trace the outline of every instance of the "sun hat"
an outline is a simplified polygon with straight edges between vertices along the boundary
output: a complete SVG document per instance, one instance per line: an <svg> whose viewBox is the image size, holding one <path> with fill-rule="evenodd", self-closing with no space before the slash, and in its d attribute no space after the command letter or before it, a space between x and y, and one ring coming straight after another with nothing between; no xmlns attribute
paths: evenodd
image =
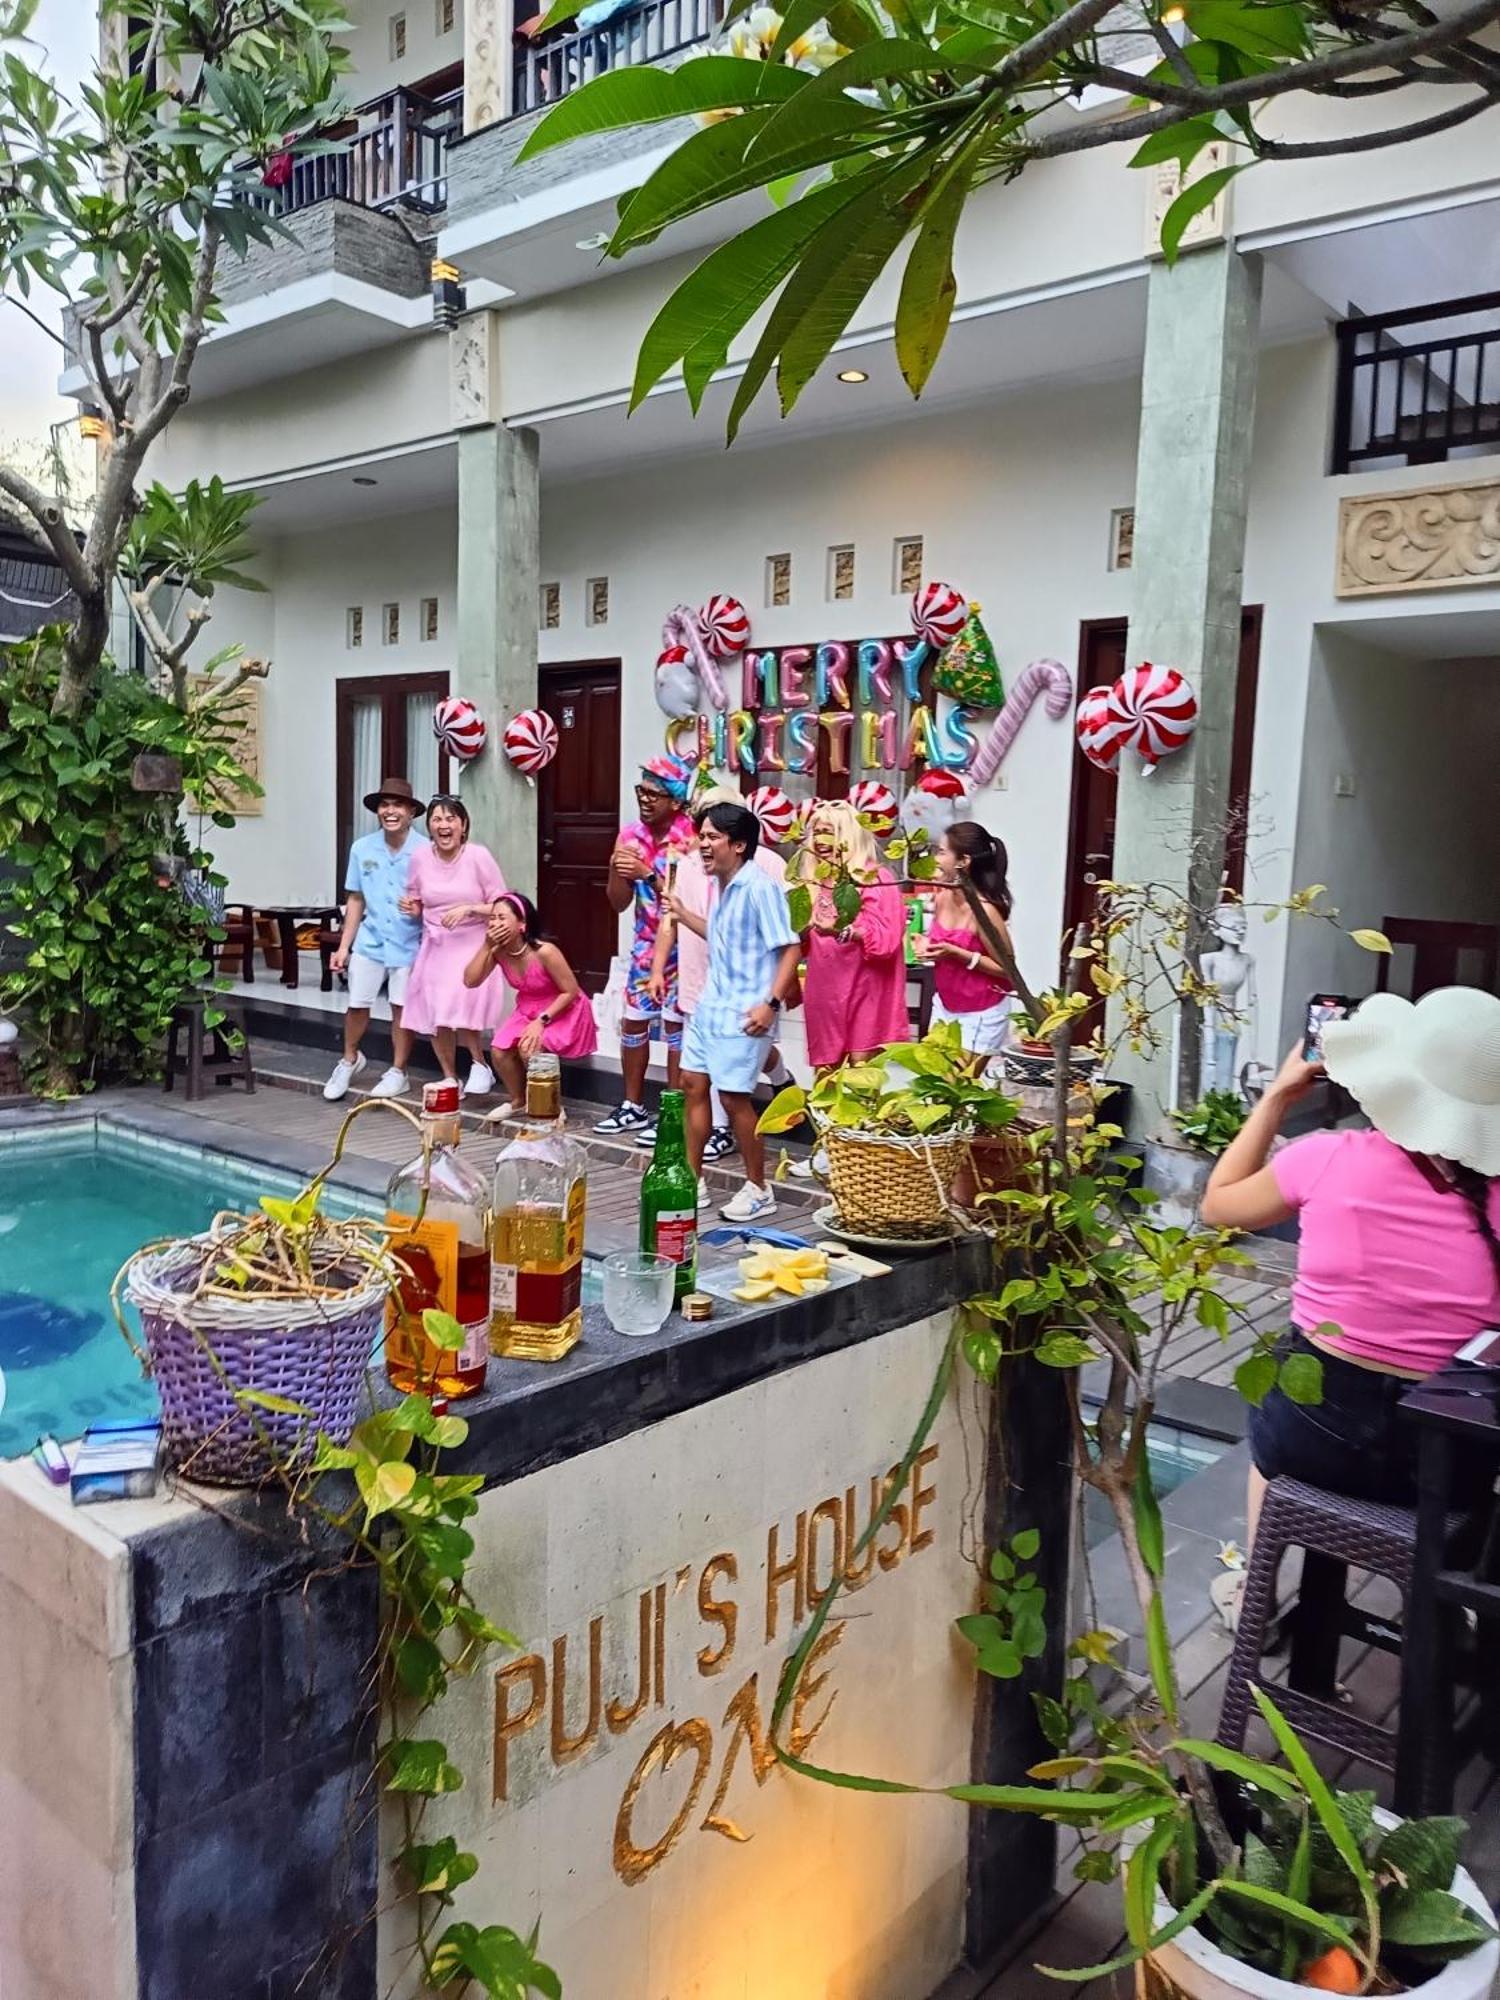
<svg viewBox="0 0 1500 2000"><path fill-rule="evenodd" d="M425 811L425 803L417 798L409 781L403 777L392 776L383 779L379 788L363 798L365 809L375 811L380 803L387 800L412 806L418 814Z"/></svg>
<svg viewBox="0 0 1500 2000"><path fill-rule="evenodd" d="M1403 1149L1455 1162L1489 1177L1500 1177L1500 998L1476 988L1454 986L1433 990L1415 1003L1389 993L1375 993L1346 1021L1327 1024L1321 1037L1328 1077L1348 1090L1377 1129Z"/></svg>

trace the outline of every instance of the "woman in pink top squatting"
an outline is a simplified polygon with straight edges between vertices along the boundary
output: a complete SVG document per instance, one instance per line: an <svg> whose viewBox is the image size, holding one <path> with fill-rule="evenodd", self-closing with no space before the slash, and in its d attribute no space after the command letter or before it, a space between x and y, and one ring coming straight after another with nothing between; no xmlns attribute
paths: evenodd
<svg viewBox="0 0 1500 2000"><path fill-rule="evenodd" d="M1209 1179L1201 1216L1208 1226L1258 1230L1297 1217L1301 1228L1291 1318L1277 1355L1316 1355L1322 1370L1322 1401L1300 1406L1274 1387L1252 1415L1249 1527L1253 1538L1266 1480L1283 1475L1362 1499L1410 1505L1415 1489L1412 1443L1396 1409L1409 1384L1445 1367L1472 1336L1500 1320L1500 997L1452 986L1426 994L1416 1005L1393 994L1375 994L1350 1019L1324 1028L1321 1063L1294 1050ZM1325 1070L1354 1097L1374 1129L1315 1131L1268 1157L1286 1113ZM1459 1462L1460 1481L1471 1470L1476 1496L1487 1491L1494 1469ZM1232 1578L1218 1587L1230 1601ZM1235 1605L1220 1603L1232 1624Z"/></svg>
<svg viewBox="0 0 1500 2000"><path fill-rule="evenodd" d="M805 935L804 1018L808 1059L820 1071L851 1057L866 1057L886 1044L908 1040L903 901L891 871L879 864L874 839L846 800L822 801L813 813L798 873L814 889L811 922ZM846 925L840 923L830 884L815 880L814 867L826 863L860 883L860 912Z"/></svg>
<svg viewBox="0 0 1500 2000"><path fill-rule="evenodd" d="M997 1054L1004 1044L1013 991L1009 978L997 961L989 957L960 884L967 878L977 892L989 922L1008 945L1012 898L1007 879L1008 858L1005 846L977 822L963 821L954 823L940 839L935 856L938 875L933 924L914 942L918 954L934 966L934 998L930 1021L958 1023L965 1050L986 1055Z"/></svg>
<svg viewBox="0 0 1500 2000"><path fill-rule="evenodd" d="M478 987L497 969L517 996L515 1009L494 1035L495 1064L509 1096L508 1112L518 1115L524 1108L526 1063L542 1049L563 1058L580 1058L594 1053L597 1045L596 1026L591 1004L559 946L542 938L537 908L526 896L507 890L493 905L483 942L464 971L465 986Z"/></svg>

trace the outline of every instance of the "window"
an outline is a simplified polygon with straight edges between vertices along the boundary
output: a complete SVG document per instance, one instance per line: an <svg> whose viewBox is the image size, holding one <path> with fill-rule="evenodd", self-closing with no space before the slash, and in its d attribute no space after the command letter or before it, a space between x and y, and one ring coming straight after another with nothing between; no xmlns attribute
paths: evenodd
<svg viewBox="0 0 1500 2000"><path fill-rule="evenodd" d="M400 644L400 607L398 603L387 603L382 608L382 643L387 646L394 646Z"/></svg>
<svg viewBox="0 0 1500 2000"><path fill-rule="evenodd" d="M342 887L349 845L356 835L373 830L377 822L361 802L388 774L406 775L420 799L447 789L451 781L449 757L436 740L431 725L434 705L450 692L447 672L425 674L341 677L335 683L336 873L332 880Z"/></svg>
<svg viewBox="0 0 1500 2000"><path fill-rule="evenodd" d="M346 614L346 647L352 650L361 648L363 643L363 611L361 606L348 607Z"/></svg>
<svg viewBox="0 0 1500 2000"><path fill-rule="evenodd" d="M791 557L788 552L766 557L766 575L765 598L768 607L777 607L789 605L791 598Z"/></svg>
<svg viewBox="0 0 1500 2000"><path fill-rule="evenodd" d="M434 597L421 599L421 617L420 634L422 642L429 643L436 641L439 629L438 600Z"/></svg>
<svg viewBox="0 0 1500 2000"><path fill-rule="evenodd" d="M609 582L607 578L590 578L586 587L586 622L591 626L601 626L609 621Z"/></svg>
<svg viewBox="0 0 1500 2000"><path fill-rule="evenodd" d="M827 595L830 601L845 601L854 597L855 553L853 545L836 545L828 549L828 580Z"/></svg>
<svg viewBox="0 0 1500 2000"><path fill-rule="evenodd" d="M899 595L912 595L921 589L923 578L923 538L919 536L897 537L894 546L892 593Z"/></svg>
<svg viewBox="0 0 1500 2000"><path fill-rule="evenodd" d="M436 0L436 31L439 36L444 36L454 31L456 20L456 0Z"/></svg>
<svg viewBox="0 0 1500 2000"><path fill-rule="evenodd" d="M539 627L545 630L557 630L560 626L560 585L556 582L547 582L540 585L539 602Z"/></svg>
<svg viewBox="0 0 1500 2000"><path fill-rule="evenodd" d="M407 26L405 13L398 13L389 18L389 32L390 59L394 62L403 61L407 52Z"/></svg>
<svg viewBox="0 0 1500 2000"><path fill-rule="evenodd" d="M1124 570L1132 568L1133 554L1134 516L1133 507L1113 509L1110 518L1110 531L1108 567L1112 570Z"/></svg>

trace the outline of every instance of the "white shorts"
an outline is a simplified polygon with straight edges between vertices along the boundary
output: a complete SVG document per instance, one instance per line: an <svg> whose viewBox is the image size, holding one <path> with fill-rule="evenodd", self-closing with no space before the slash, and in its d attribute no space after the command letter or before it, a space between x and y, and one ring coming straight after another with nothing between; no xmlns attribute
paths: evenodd
<svg viewBox="0 0 1500 2000"><path fill-rule="evenodd" d="M350 955L347 971L348 1006L358 1009L369 1009L388 983L388 997L393 1008L404 1005L411 965L388 967L361 955L356 948Z"/></svg>
<svg viewBox="0 0 1500 2000"><path fill-rule="evenodd" d="M960 1026L963 1048L972 1053L990 1055L999 1053L1004 1045L1009 1017L1012 1009L1013 996L1007 996L990 1008L966 1013L953 1012L946 1008L940 998L934 994L929 1023L955 1022Z"/></svg>

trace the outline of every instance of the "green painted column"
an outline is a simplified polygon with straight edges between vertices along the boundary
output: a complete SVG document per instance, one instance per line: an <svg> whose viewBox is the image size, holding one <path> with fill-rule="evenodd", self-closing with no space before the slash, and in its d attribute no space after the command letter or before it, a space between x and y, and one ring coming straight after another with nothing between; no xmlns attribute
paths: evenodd
<svg viewBox="0 0 1500 2000"><path fill-rule="evenodd" d="M496 423L460 430L458 439L457 690L475 703L490 729L487 749L464 773L461 790L473 820L473 836L494 851L511 886L533 896L536 890L537 792L507 760L500 741L507 721L518 711L536 706L539 575L539 450L536 432Z"/></svg>
<svg viewBox="0 0 1500 2000"><path fill-rule="evenodd" d="M1199 706L1197 730L1189 745L1148 775L1133 752L1121 763L1113 869L1118 881L1162 883L1188 896L1196 910L1212 912L1221 878L1242 610L1244 549L1251 465L1261 282L1260 264L1222 243L1186 252L1174 267L1157 260L1150 270L1137 468L1128 663L1148 660L1176 667L1196 690ZM1134 1084L1133 1124L1149 1133L1173 1102L1174 1050L1169 1020L1158 1051L1121 1054L1115 1073Z"/></svg>

